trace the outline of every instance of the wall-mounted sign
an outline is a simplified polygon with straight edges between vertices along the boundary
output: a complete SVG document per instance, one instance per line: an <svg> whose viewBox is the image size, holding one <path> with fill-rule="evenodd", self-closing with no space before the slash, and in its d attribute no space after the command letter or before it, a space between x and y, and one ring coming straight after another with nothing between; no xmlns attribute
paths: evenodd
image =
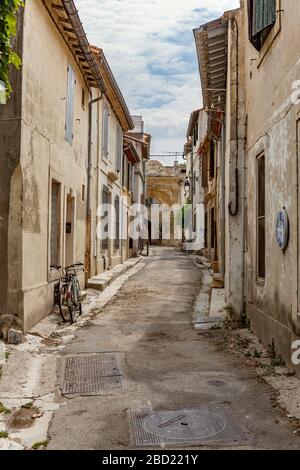
<svg viewBox="0 0 300 470"><path fill-rule="evenodd" d="M289 220L287 212L284 208L278 213L276 227L276 237L277 243L280 249L284 250L287 248L289 241Z"/></svg>

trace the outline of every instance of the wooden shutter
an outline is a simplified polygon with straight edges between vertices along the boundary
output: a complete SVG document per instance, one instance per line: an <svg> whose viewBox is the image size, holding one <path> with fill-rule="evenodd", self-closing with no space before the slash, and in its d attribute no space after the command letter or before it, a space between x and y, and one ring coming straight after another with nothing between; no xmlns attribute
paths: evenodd
<svg viewBox="0 0 300 470"><path fill-rule="evenodd" d="M72 66L69 64L67 74L67 85L66 108L66 115L65 134L65 138L71 145L73 141L73 127L74 105L74 101L75 79L75 73Z"/></svg>
<svg viewBox="0 0 300 470"><path fill-rule="evenodd" d="M261 32L265 29L271 26L275 23L276 19L276 0L253 0L252 7L252 36L254 36Z"/></svg>
<svg viewBox="0 0 300 470"><path fill-rule="evenodd" d="M123 143L123 135L121 127L118 122L117 124L116 133L116 170L119 172L121 172L122 167L122 163Z"/></svg>
<svg viewBox="0 0 300 470"><path fill-rule="evenodd" d="M108 106L105 102L104 106L103 117L103 138L102 140L103 154L106 159L108 156L108 141L109 121L109 111Z"/></svg>

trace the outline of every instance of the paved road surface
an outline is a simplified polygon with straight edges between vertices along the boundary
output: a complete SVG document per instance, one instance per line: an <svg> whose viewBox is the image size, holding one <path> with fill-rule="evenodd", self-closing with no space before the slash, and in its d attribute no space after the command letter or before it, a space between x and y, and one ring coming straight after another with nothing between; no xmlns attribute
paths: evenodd
<svg viewBox="0 0 300 470"><path fill-rule="evenodd" d="M215 403L226 405L243 431L247 440L234 443L216 443L205 447L220 448L228 447L243 448L299 448L299 440L283 422L271 404L267 389L251 372L241 366L238 359L217 349L215 343L205 335L194 330L191 323L193 302L199 291L201 280L201 272L191 258L174 249L166 248L155 248L153 256L145 261L145 267L127 281L119 293L94 320L90 328L79 330L77 338L67 345L64 355L92 352L117 352L126 378L126 389L107 392L100 396L78 397L66 400L66 404L56 411L50 427L50 441L48 449L132 449L136 447L130 410L145 408L177 410Z"/></svg>

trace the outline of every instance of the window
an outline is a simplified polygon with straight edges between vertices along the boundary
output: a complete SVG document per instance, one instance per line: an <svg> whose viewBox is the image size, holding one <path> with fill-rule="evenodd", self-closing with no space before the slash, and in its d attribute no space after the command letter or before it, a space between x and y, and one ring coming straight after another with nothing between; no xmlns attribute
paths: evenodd
<svg viewBox="0 0 300 470"><path fill-rule="evenodd" d="M121 172L122 168L122 164L123 144L123 134L122 129L119 123L117 123L116 132L116 168L117 172Z"/></svg>
<svg viewBox="0 0 300 470"><path fill-rule="evenodd" d="M82 103L82 107L85 111L86 101L86 97L85 90L86 89L82 88L82 98L81 105Z"/></svg>
<svg viewBox="0 0 300 470"><path fill-rule="evenodd" d="M195 147L197 145L198 137L198 121L197 121L194 128L193 137L193 143Z"/></svg>
<svg viewBox="0 0 300 470"><path fill-rule="evenodd" d="M103 236L102 243L102 247L103 251L108 249L109 241L108 237L109 235L109 224L108 222L109 214L107 210L103 215L103 219L107 221L103 228L103 231L105 235L105 237ZM105 186L103 186L102 195L102 204L104 205L108 205L110 201L110 196L109 189Z"/></svg>
<svg viewBox="0 0 300 470"><path fill-rule="evenodd" d="M203 188L207 188L208 184L208 177L207 160L207 152L204 152L202 156L202 186Z"/></svg>
<svg viewBox="0 0 300 470"><path fill-rule="evenodd" d="M71 65L69 65L67 71L67 85L66 108L66 113L65 134L65 138L71 145L73 141L73 131L74 109L74 93L76 80L75 79L75 73Z"/></svg>
<svg viewBox="0 0 300 470"><path fill-rule="evenodd" d="M115 237L115 248L118 249L119 249L120 245L120 201L119 196L116 196L115 201L115 220L116 226Z"/></svg>
<svg viewBox="0 0 300 470"><path fill-rule="evenodd" d="M125 153L123 153L123 157L122 170L123 168L122 175L122 186L124 187L126 186L127 178L127 159Z"/></svg>
<svg viewBox="0 0 300 470"><path fill-rule="evenodd" d="M204 247L206 248L208 247L207 238L207 232L208 218L208 214L209 213L205 212L204 217Z"/></svg>
<svg viewBox="0 0 300 470"><path fill-rule="evenodd" d="M260 279L265 279L265 155L263 154L257 157L257 277Z"/></svg>
<svg viewBox="0 0 300 470"><path fill-rule="evenodd" d="M249 29L249 38L254 47L258 50L262 50L261 49L270 32L276 21L276 0L248 0L248 7Z"/></svg>
<svg viewBox="0 0 300 470"><path fill-rule="evenodd" d="M214 141L211 141L210 146L210 158L209 173L210 179L214 178L215 172L215 146Z"/></svg>
<svg viewBox="0 0 300 470"><path fill-rule="evenodd" d="M53 181L52 180L51 197L51 218L50 241L50 265L55 266L59 265L59 258L60 236L60 184Z"/></svg>
<svg viewBox="0 0 300 470"><path fill-rule="evenodd" d="M103 156L106 158L108 158L108 144L109 124L109 108L107 104L108 103L104 103L103 116L103 129L102 144Z"/></svg>
<svg viewBox="0 0 300 470"><path fill-rule="evenodd" d="M131 186L132 178L132 168L130 163L128 161L127 168L127 187L128 191L131 191L132 190Z"/></svg>

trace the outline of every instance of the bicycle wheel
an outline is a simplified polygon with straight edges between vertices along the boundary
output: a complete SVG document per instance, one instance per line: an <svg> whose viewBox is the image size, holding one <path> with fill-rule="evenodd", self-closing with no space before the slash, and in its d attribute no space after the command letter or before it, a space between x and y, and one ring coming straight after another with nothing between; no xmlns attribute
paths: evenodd
<svg viewBox="0 0 300 470"><path fill-rule="evenodd" d="M77 283L75 282L76 283L72 285L71 290L71 298L69 302L69 310L71 323L75 323L77 319L77 317L81 314L80 311L79 306L78 308L79 299L78 295L80 295L79 291L78 293Z"/></svg>
<svg viewBox="0 0 300 470"><path fill-rule="evenodd" d="M81 296L81 292L80 285L78 280L76 280L76 284L77 294L76 296L78 304L77 307L79 315L82 315L82 309Z"/></svg>
<svg viewBox="0 0 300 470"><path fill-rule="evenodd" d="M63 285L60 291L59 308L61 316L64 322L68 322L70 319L70 314L68 305L67 294L67 289L68 291L67 285Z"/></svg>

